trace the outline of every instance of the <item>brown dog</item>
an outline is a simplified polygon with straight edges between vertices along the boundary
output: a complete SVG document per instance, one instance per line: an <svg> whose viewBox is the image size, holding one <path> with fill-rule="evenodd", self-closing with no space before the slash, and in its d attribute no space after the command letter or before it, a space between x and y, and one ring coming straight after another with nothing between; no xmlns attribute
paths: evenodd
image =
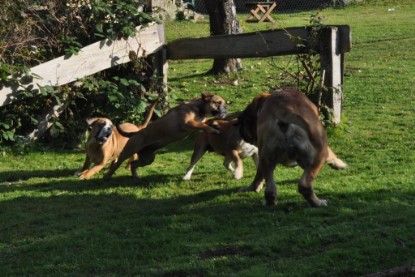
<svg viewBox="0 0 415 277"><path fill-rule="evenodd" d="M86 158L83 167L74 174L81 176L80 179L88 179L92 176L97 173L110 161L115 162L129 139L119 134L119 133L109 118L92 118L87 120L88 125L90 130L90 134L86 143ZM152 117L157 101L155 101L150 107L149 111L143 124L137 125L129 123L124 123L119 126L124 130L132 132L141 130L146 128ZM95 165L90 168L91 164ZM134 157L131 157L131 161Z"/></svg>
<svg viewBox="0 0 415 277"><path fill-rule="evenodd" d="M308 202L314 207L327 205L327 201L317 197L313 189L313 182L316 176L326 162L334 169L343 169L348 166L337 157L329 147L326 132L320 120L317 108L303 93L291 89L269 94L262 94L254 98L238 118L238 123L242 136L245 140L258 146L259 150L259 164L255 178L249 187L241 189L241 191L253 191L260 192L265 181L266 187L265 195L266 205L276 204L276 188L273 173L277 164L289 164L294 161L305 170L298 184L299 191Z"/></svg>
<svg viewBox="0 0 415 277"><path fill-rule="evenodd" d="M143 167L150 164L154 161L157 150L177 140L182 139L198 130L202 130L209 133L218 133L218 130L204 123L207 116L217 116L222 117L226 116L225 101L219 96L208 93L202 93L202 97L181 104L172 109L164 116L154 121L146 128L139 132L127 133L119 129L118 130L122 135L130 138L120 155L118 161L111 166L108 172L103 178L109 179L118 168L124 160L128 158L134 154L138 154L139 159L131 162L131 172L134 177L138 176L136 171L137 167Z"/></svg>
<svg viewBox="0 0 415 277"><path fill-rule="evenodd" d="M231 120L211 120L207 121L207 125L215 126L220 132L219 134L202 132L197 136L193 153L191 159L191 161L183 180L190 180L196 164L206 151L212 151L225 157L223 165L232 173L235 179L241 179L243 176L243 164L242 159L248 157L252 157L256 166L258 166L258 148L255 146L244 141L240 135L239 128L235 125L236 119ZM232 167L231 163L234 163L235 168Z"/></svg>

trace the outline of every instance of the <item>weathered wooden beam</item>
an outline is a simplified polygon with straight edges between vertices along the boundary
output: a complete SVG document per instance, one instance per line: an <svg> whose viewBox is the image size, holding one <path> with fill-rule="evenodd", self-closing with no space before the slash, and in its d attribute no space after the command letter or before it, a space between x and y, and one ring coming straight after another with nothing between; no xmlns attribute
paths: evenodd
<svg viewBox="0 0 415 277"><path fill-rule="evenodd" d="M69 56L63 56L31 68L30 72L38 78L32 80L28 83L23 87L36 89L45 85L57 86L64 85L95 73L130 61L128 54L132 51L136 52L138 57L147 55L155 52L163 47L165 42L164 35L164 25L152 24L144 28L140 27L135 37L131 37L127 39L122 39L113 41L106 39L82 48L77 55ZM4 87L0 92L0 106L10 103L14 100L14 95L21 87L15 86L10 87Z"/></svg>
<svg viewBox="0 0 415 277"><path fill-rule="evenodd" d="M321 35L320 48L320 57L321 69L324 74L324 86L328 91L328 98L326 102L333 113L333 121L336 125L341 122L341 117L343 94L343 70L344 64L343 53L340 52L339 48L341 36L337 27L331 27L324 30Z"/></svg>
<svg viewBox="0 0 415 277"><path fill-rule="evenodd" d="M197 38L178 39L170 43L166 46L167 52L167 57L169 60L190 59L236 58L257 57L263 57L296 54L300 51L306 51L311 48L310 39L311 29L304 27L294 27L283 29L231 35L225 35ZM338 50L342 53L350 51L351 47L350 31L350 27L345 25L337 26L340 36L339 40L340 44ZM299 40L303 46L305 47L299 47Z"/></svg>

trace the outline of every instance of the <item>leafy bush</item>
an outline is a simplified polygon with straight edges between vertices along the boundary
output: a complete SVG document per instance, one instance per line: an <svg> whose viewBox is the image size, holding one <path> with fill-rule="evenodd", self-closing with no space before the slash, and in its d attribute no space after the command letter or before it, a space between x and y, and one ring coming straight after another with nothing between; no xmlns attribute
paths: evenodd
<svg viewBox="0 0 415 277"><path fill-rule="evenodd" d="M83 0L59 0L45 1L21 0L5 0L0 15L0 88L11 85L21 85L20 77L35 78L29 75L29 68L63 55L76 55L82 47L105 38L114 39L135 35L137 25L146 25L154 19L143 11L142 1L136 0L103 1ZM148 105L161 91L158 80L148 73L150 61L135 58L133 62L107 70L75 83L55 88L49 87L41 88L40 93L35 95L33 91L25 89L20 90L13 103L0 107L0 146L15 144L17 138L26 136L36 128L39 120L45 112L59 106L64 109L58 118L51 117L49 131L42 139L60 146L71 147L78 144L86 125L80 124L85 118L93 116L106 116L117 122L128 120L137 123L141 120Z"/></svg>

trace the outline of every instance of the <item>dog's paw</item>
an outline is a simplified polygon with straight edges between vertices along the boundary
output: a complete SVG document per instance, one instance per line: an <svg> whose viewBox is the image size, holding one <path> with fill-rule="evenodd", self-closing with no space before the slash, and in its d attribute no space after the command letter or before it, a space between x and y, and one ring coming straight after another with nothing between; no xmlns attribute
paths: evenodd
<svg viewBox="0 0 415 277"><path fill-rule="evenodd" d="M319 202L317 207L324 207L328 206L328 201L324 199L319 199Z"/></svg>
<svg viewBox="0 0 415 277"><path fill-rule="evenodd" d="M82 173L79 177L79 179L83 180L87 180L89 177L87 175L83 174Z"/></svg>
<svg viewBox="0 0 415 277"><path fill-rule="evenodd" d="M233 175L235 180L239 180L242 179L243 175L242 173L238 173L237 172L233 173Z"/></svg>
<svg viewBox="0 0 415 277"><path fill-rule="evenodd" d="M348 165L340 159L336 159L328 162L327 163L331 168L339 170L346 169L348 168Z"/></svg>

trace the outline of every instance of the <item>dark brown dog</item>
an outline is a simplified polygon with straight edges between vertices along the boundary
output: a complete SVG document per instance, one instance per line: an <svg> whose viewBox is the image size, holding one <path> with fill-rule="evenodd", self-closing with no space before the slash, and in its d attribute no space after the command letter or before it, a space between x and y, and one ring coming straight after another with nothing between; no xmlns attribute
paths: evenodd
<svg viewBox="0 0 415 277"><path fill-rule="evenodd" d="M86 158L83 167L74 174L81 176L80 179L88 179L92 176L97 173L110 161L115 162L129 139L119 134L110 119L106 118L92 118L86 120L90 130L90 133L85 147L86 149ZM134 132L146 128L152 117L157 101L155 101L150 107L149 111L143 124L137 125L129 123L124 123L119 126L125 131ZM90 168L91 164L95 165ZM135 157L131 157L131 160Z"/></svg>
<svg viewBox="0 0 415 277"><path fill-rule="evenodd" d="M271 94L262 94L254 98L238 118L238 123L242 136L247 142L257 145L259 149L259 164L255 178L249 187L241 189L241 191L253 191L260 192L265 181L266 187L265 195L266 205L276 204L276 188L273 173L277 164L289 164L294 161L305 170L298 184L299 191L310 204L315 207L327 205L327 201L317 197L313 189L313 181L326 161L334 169L343 169L348 166L337 157L329 147L326 132L320 120L317 108L304 94L295 90L285 90Z"/></svg>
<svg viewBox="0 0 415 277"><path fill-rule="evenodd" d="M139 132L127 133L119 129L121 134L130 138L120 155L118 161L111 166L108 172L103 178L109 179L118 168L123 161L134 154L138 154L139 159L131 162L131 172L134 177L138 176L136 171L137 167L143 167L150 164L154 161L157 150L177 140L182 139L198 130L202 130L209 133L218 133L218 130L208 125L204 122L207 116L217 116L222 117L226 116L225 101L219 96L208 93L202 93L201 97L188 102L185 102L171 109L167 114L151 123L148 127Z"/></svg>
<svg viewBox="0 0 415 277"><path fill-rule="evenodd" d="M207 125L215 126L221 133L212 133L200 132L196 139L195 145L190 164L184 177L182 178L185 180L190 180L196 164L206 151L212 151L225 157L223 165L232 173L235 179L241 179L243 176L243 164L242 159L248 157L252 157L257 167L258 165L258 148L255 146L244 141L240 135L239 128L235 125L236 119L232 120L211 120L207 121ZM235 168L231 167L233 162Z"/></svg>

